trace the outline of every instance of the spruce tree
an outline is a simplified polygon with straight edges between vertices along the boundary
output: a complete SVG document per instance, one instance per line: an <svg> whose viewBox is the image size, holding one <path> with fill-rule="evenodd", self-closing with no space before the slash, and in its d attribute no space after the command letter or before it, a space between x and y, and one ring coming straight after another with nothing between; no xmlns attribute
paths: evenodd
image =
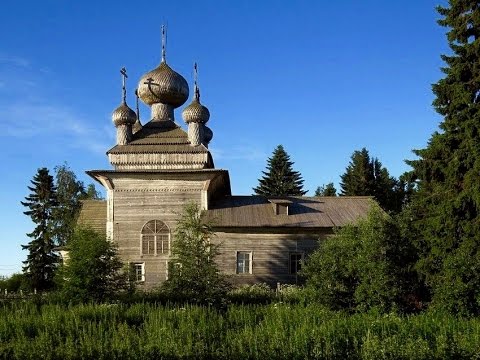
<svg viewBox="0 0 480 360"><path fill-rule="evenodd" d="M425 149L414 151L419 160L409 161L417 181L418 192L413 196L411 212L414 216L413 221L413 234L419 247L421 259L418 265L432 291L434 304L456 312L473 313L480 313L480 110L480 3L476 0L450 0L448 7L436 7L442 18L437 22L442 26L448 28L447 37L452 54L441 56L446 65L442 69L445 76L432 86L436 97L433 104L437 112L444 117L439 131L434 133Z"/></svg>
<svg viewBox="0 0 480 360"><path fill-rule="evenodd" d="M373 196L383 209L388 211L397 212L401 210L403 199L399 196L401 195L398 181L393 177L391 177L388 171L377 158L371 158L367 149L363 147L360 151L356 151L352 154L350 162L341 178L340 187L341 185L341 195L346 196Z"/></svg>
<svg viewBox="0 0 480 360"><path fill-rule="evenodd" d="M25 265L23 269L29 280L32 287L40 291L51 289L53 286L53 280L58 261L58 257L54 251L54 230L53 213L57 205L56 190L53 179L47 168L40 168L31 182L33 186L27 186L32 193L21 204L29 209L23 213L29 216L36 226L33 232L26 235L32 239L28 245L22 245L22 248L29 251Z"/></svg>
<svg viewBox="0 0 480 360"><path fill-rule="evenodd" d="M303 180L299 172L293 170L292 165L294 164L284 149L282 145L278 145L275 149L271 157L267 160L267 171L263 171L263 177L259 181L259 185L253 189L256 194L266 196L301 196L307 194L303 189Z"/></svg>
<svg viewBox="0 0 480 360"><path fill-rule="evenodd" d="M337 191L333 183L329 183L318 187L316 188L314 196L335 196L337 195Z"/></svg>

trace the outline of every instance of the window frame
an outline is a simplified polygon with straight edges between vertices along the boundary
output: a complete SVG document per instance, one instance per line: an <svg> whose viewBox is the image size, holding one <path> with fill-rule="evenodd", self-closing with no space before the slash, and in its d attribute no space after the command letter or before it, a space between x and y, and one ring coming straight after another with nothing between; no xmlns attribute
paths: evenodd
<svg viewBox="0 0 480 360"><path fill-rule="evenodd" d="M154 219L146 222L142 227L140 233L140 256L151 256L166 255L170 255L171 251L171 232L169 227L163 220ZM144 252L144 241L153 241L153 252L150 252L150 246L147 242L147 252ZM144 237L152 237L152 240L144 240ZM160 230L157 231L158 224L161 224ZM154 227L152 230L151 224L154 223ZM161 230L165 229L165 231Z"/></svg>
<svg viewBox="0 0 480 360"><path fill-rule="evenodd" d="M291 251L293 252L289 252L288 271L290 275L298 275L298 272L301 271L302 268L304 264L305 258L305 253L300 251ZM296 259L295 263L298 263L300 264L300 269L298 269L298 265L296 266L295 271L294 273L292 270L292 264L293 266L292 256L297 256L300 255L300 260L297 262L297 260Z"/></svg>
<svg viewBox="0 0 480 360"><path fill-rule="evenodd" d="M145 262L134 262L130 263L133 267L134 272L135 276L135 282L138 283L144 283L145 281ZM138 276L139 275L138 271L138 267L140 270L140 280Z"/></svg>
<svg viewBox="0 0 480 360"><path fill-rule="evenodd" d="M249 275L253 274L253 251L243 250L239 250L235 252L235 274L238 275ZM246 272L245 270L245 265L243 265L243 272L239 272L239 254L248 255L248 268ZM245 262L245 259L243 259L243 262Z"/></svg>

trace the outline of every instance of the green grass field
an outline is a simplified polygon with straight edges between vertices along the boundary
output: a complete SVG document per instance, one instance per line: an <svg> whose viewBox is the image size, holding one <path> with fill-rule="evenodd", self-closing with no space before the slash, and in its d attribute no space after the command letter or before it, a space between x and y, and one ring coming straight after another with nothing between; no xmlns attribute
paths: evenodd
<svg viewBox="0 0 480 360"><path fill-rule="evenodd" d="M449 315L429 314L401 317L395 315L359 314L350 315L343 313L329 311L314 305L307 306L282 304L260 305L232 305L224 312L197 306L182 307L145 304L123 305L81 305L66 307L59 305L36 305L32 303L14 302L0 306L0 359L171 359L179 358L198 359L418 359L465 359L480 358L480 319L458 319Z"/></svg>

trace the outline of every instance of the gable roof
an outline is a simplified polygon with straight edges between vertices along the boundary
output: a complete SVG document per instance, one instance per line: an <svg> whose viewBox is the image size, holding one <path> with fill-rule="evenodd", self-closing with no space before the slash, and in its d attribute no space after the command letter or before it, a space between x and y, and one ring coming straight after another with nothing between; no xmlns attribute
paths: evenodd
<svg viewBox="0 0 480 360"><path fill-rule="evenodd" d="M77 221L77 225L91 228L100 234L106 235L107 209L107 204L106 200L81 200L82 206Z"/></svg>
<svg viewBox="0 0 480 360"><path fill-rule="evenodd" d="M289 214L276 215L272 206L279 199L270 199L260 196L231 196L220 199L214 203L206 213L206 218L213 222L215 228L331 228L344 226L355 222L361 218L366 216L369 210L375 203L371 197L350 197L346 196L330 197L284 197L283 200L292 201L289 205Z"/></svg>

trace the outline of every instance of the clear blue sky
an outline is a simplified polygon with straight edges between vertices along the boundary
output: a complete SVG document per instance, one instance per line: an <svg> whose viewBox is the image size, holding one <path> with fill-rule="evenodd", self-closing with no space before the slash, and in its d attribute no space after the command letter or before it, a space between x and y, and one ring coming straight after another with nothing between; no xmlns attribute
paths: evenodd
<svg viewBox="0 0 480 360"><path fill-rule="evenodd" d="M83 172L89 169L110 169L105 153L114 143L115 130L109 114L121 101L120 67L127 66L128 73L129 105L134 106L133 91L141 75L158 65L160 53L160 25L168 24L167 62L191 83L193 61L198 61L202 101L211 111L209 126L215 132L211 147L217 168L229 169L233 194L250 194L276 145L283 144L305 181L305 187L312 195L316 186L330 182L338 183L353 151L365 147L385 165L392 175L398 176L408 169L403 160L413 158L412 149L424 147L441 119L432 108L431 84L440 79L440 54L448 51L444 30L435 23L438 17L434 7L445 0L283 1L100 1L2 0L0 7L0 146L2 157L0 216L0 276L21 270L21 262L27 255L19 246L29 241L25 235L33 226L20 203L28 193L27 186L39 167L53 167L66 161L84 183L91 181ZM144 106L141 110L144 123L150 112ZM176 120L185 127L177 109Z"/></svg>

